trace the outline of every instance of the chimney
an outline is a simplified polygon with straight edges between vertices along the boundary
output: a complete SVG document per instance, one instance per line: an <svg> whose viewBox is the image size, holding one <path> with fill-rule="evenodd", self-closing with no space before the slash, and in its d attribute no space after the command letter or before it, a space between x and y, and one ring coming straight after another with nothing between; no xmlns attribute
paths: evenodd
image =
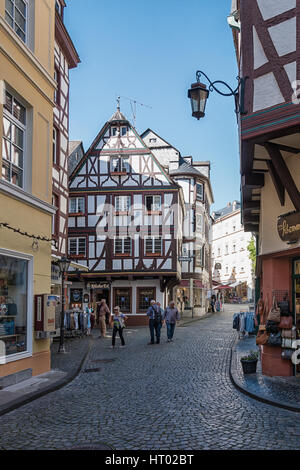
<svg viewBox="0 0 300 470"><path fill-rule="evenodd" d="M227 207L230 207L231 206L231 202L228 202L227 205Z"/></svg>
<svg viewBox="0 0 300 470"><path fill-rule="evenodd" d="M233 211L237 210L236 209L237 203L236 199L234 202L233 200Z"/></svg>

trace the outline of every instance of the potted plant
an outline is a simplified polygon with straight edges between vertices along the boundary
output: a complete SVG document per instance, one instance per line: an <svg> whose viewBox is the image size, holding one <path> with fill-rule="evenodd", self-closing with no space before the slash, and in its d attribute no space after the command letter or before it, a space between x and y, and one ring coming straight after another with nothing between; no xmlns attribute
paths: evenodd
<svg viewBox="0 0 300 470"><path fill-rule="evenodd" d="M241 358L241 362L244 374L247 374L256 373L256 369L259 355L259 352L257 351L250 351L250 353L248 355Z"/></svg>

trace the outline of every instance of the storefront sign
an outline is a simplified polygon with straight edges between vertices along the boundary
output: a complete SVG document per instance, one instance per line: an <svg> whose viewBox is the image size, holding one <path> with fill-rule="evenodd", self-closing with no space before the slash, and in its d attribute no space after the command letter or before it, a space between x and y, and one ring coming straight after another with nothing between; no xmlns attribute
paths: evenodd
<svg viewBox="0 0 300 470"><path fill-rule="evenodd" d="M179 256L178 259L179 262L188 262L192 261L192 257L186 256Z"/></svg>
<svg viewBox="0 0 300 470"><path fill-rule="evenodd" d="M300 212L296 212L285 215L279 217L277 225L278 233L282 241L296 241L300 239Z"/></svg>
<svg viewBox="0 0 300 470"><path fill-rule="evenodd" d="M110 289L110 283L106 282L102 282L98 283L88 283L87 286L88 288L95 289Z"/></svg>

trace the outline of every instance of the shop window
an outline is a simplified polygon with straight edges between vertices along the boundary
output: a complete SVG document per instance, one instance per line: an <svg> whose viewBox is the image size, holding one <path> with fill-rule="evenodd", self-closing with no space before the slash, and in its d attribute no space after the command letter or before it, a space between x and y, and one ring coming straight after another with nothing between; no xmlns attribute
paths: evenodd
<svg viewBox="0 0 300 470"><path fill-rule="evenodd" d="M129 237L116 237L114 241L114 254L117 255L125 255L123 254L131 255L131 238Z"/></svg>
<svg viewBox="0 0 300 470"><path fill-rule="evenodd" d="M114 288L114 306L119 306L122 313L130 313L131 311L131 289L129 288Z"/></svg>
<svg viewBox="0 0 300 470"><path fill-rule="evenodd" d="M131 201L131 197L129 196L116 196L115 199L115 211L118 212L126 212L130 210Z"/></svg>
<svg viewBox="0 0 300 470"><path fill-rule="evenodd" d="M149 212L157 212L161 211L161 197L160 195L156 195L152 196L152 195L150 196L146 196L145 199L146 210Z"/></svg>
<svg viewBox="0 0 300 470"><path fill-rule="evenodd" d="M151 300L156 300L156 289L154 288L137 288L137 312L142 313L146 313L150 305Z"/></svg>
<svg viewBox="0 0 300 470"><path fill-rule="evenodd" d="M28 12L28 4L27 0L5 0L5 18L8 24L13 28L16 33L25 44L27 39L28 18L27 20Z"/></svg>
<svg viewBox="0 0 300 470"><path fill-rule="evenodd" d="M86 239L87 238L83 237L74 238L76 237L72 238L69 238L69 252L70 256L72 256L85 257L86 255Z"/></svg>
<svg viewBox="0 0 300 470"><path fill-rule="evenodd" d="M160 237L149 237L145 238L145 254L148 255L154 255L152 254L161 255L162 253L162 238Z"/></svg>
<svg viewBox="0 0 300 470"><path fill-rule="evenodd" d="M83 215L85 212L85 198L83 197L73 197L69 199L69 212L72 214L82 213Z"/></svg>
<svg viewBox="0 0 300 470"><path fill-rule="evenodd" d="M3 110L3 129L2 152L2 177L6 180L22 188L24 187L24 175L23 175L25 155L26 123L26 108L10 93L6 92L5 97L5 102Z"/></svg>
<svg viewBox="0 0 300 470"><path fill-rule="evenodd" d="M27 342L27 330L30 320L28 317L28 306L29 284L31 285L31 280L29 280L29 261L24 259L4 255L0 254L0 341L2 341L5 357L0 358L0 364L7 357L26 351L30 348Z"/></svg>

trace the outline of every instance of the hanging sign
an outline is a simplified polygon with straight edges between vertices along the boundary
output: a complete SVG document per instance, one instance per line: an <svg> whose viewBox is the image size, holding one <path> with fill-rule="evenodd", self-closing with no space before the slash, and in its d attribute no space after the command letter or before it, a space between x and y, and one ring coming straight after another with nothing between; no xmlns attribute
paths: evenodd
<svg viewBox="0 0 300 470"><path fill-rule="evenodd" d="M279 236L280 236L281 240L286 242L297 241L300 239L300 212L295 212L280 216L278 219L277 227Z"/></svg>

